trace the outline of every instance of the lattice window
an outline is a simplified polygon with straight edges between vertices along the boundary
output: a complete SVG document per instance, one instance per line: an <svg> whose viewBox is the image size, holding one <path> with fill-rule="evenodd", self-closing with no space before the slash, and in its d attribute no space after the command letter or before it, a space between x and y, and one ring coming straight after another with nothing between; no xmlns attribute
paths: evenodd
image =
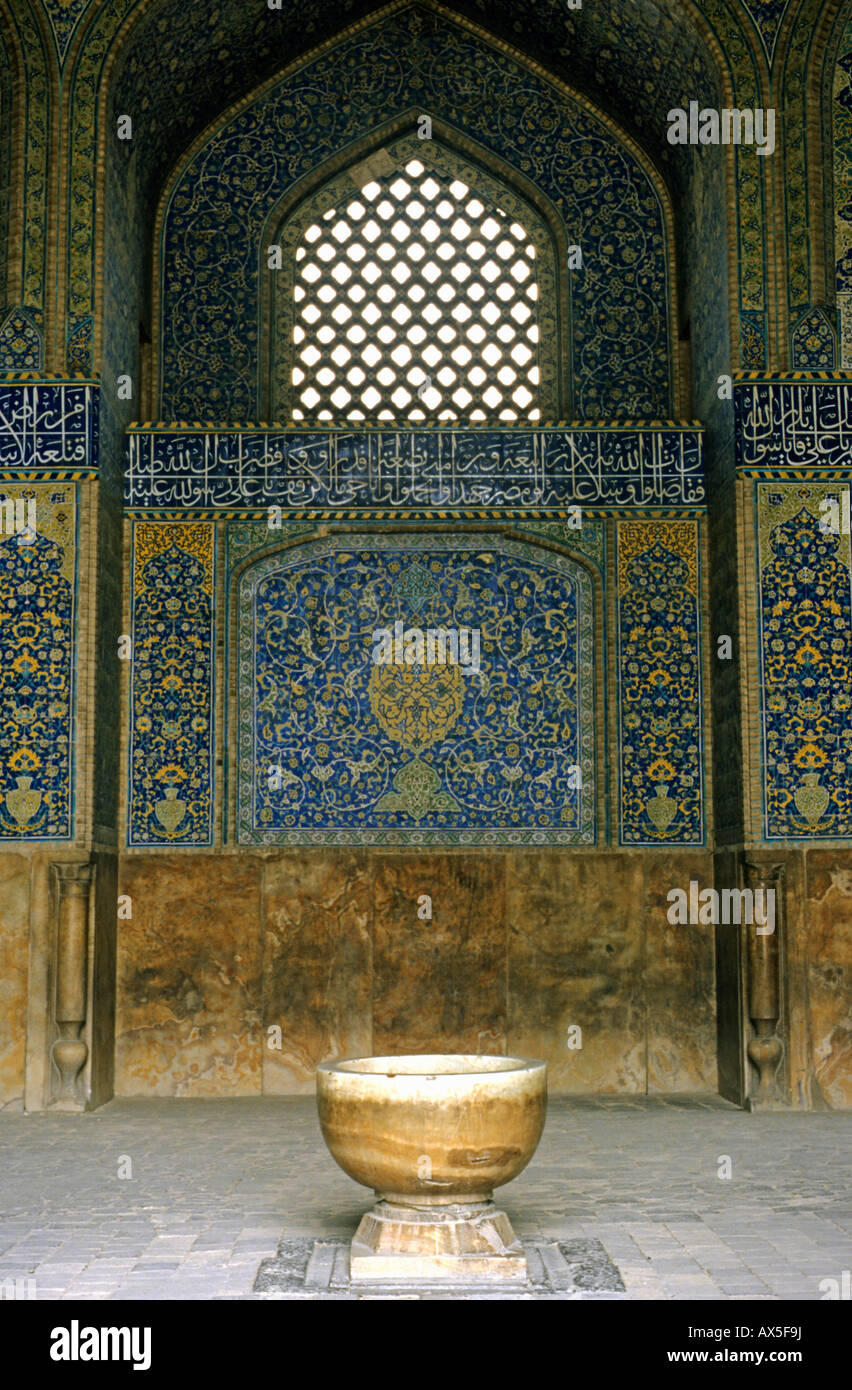
<svg viewBox="0 0 852 1390"><path fill-rule="evenodd" d="M292 391L293 419L356 420L536 420L540 419L538 291L535 242L516 217L481 197L460 179L431 169L415 157L395 173L366 183L357 194L329 208L305 229L295 253Z"/></svg>

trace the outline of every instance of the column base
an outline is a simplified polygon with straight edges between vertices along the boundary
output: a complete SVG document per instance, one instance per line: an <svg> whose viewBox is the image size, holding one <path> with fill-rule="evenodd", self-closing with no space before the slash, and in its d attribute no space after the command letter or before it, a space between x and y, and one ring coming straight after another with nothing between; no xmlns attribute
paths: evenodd
<svg viewBox="0 0 852 1390"><path fill-rule="evenodd" d="M422 1207L404 1206L380 1199L375 1208L363 1216L350 1247L350 1275L352 1282L463 1282L486 1281L523 1283L527 1277L527 1261L506 1214L496 1208L493 1202Z"/></svg>

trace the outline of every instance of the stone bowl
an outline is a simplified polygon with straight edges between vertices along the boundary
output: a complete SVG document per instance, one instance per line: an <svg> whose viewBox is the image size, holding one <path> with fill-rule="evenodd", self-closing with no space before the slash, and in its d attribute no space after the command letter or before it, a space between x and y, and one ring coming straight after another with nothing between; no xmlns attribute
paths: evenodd
<svg viewBox="0 0 852 1390"><path fill-rule="evenodd" d="M539 1143L546 1117L546 1064L541 1061L500 1056L429 1054L341 1059L319 1064L317 1071L317 1099L322 1135L335 1161L354 1180L375 1190L383 1201L418 1207L490 1201L493 1189L511 1181L527 1166Z"/></svg>

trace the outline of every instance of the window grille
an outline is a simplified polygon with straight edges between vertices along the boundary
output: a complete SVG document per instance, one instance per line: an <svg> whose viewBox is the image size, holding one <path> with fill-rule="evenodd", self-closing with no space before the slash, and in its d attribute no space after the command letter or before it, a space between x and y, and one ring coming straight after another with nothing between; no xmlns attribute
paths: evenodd
<svg viewBox="0 0 852 1390"><path fill-rule="evenodd" d="M541 417L536 244L527 229L511 214L472 190L465 182L413 158L392 174L370 180L355 195L349 193L307 226L295 250L293 321L292 418L316 420L414 421L429 418L464 421L536 421Z"/></svg>

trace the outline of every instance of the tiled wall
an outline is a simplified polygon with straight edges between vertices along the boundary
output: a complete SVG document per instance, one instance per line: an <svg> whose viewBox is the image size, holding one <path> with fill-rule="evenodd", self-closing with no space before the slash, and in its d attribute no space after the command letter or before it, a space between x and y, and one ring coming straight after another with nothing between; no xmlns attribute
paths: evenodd
<svg viewBox="0 0 852 1390"><path fill-rule="evenodd" d="M217 544L211 522L139 521L132 528L128 565L132 569L127 841L132 848L222 844L545 844L704 845L707 841L705 716L699 519L614 521L587 515L580 530L564 522L518 522L466 530L461 529L345 528L320 541L304 521L271 531L262 523L220 522ZM416 681L410 667L374 664L372 634L401 622L403 633L465 627L480 632L480 675L455 665L422 667ZM213 748L223 760L224 782L215 786ZM607 579L607 544L615 548L616 566ZM220 584L225 588L215 622L213 596ZM606 616L615 603L617 641ZM214 649L223 654L214 678Z"/></svg>
<svg viewBox="0 0 852 1390"><path fill-rule="evenodd" d="M75 484L68 482L26 484L0 482L0 499L5 499L4 519L19 507L26 529L0 535L0 752L0 840L57 840L73 838L73 760L77 578L77 504ZM33 532L28 531L30 515L35 517Z"/></svg>

